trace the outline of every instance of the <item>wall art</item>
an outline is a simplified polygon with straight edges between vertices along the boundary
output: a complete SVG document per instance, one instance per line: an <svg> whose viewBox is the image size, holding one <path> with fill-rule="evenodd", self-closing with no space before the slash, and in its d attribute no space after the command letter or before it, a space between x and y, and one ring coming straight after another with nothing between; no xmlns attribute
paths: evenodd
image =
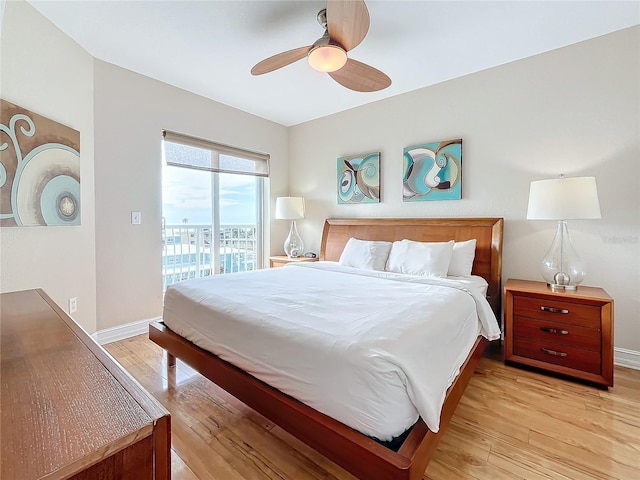
<svg viewBox="0 0 640 480"><path fill-rule="evenodd" d="M80 225L80 135L78 131L4 100L0 100L0 227L55 225Z"/></svg>
<svg viewBox="0 0 640 480"><path fill-rule="evenodd" d="M408 202L436 200L452 200L461 199L462 185L462 138L444 141L427 143L403 148L403 201Z"/></svg>
<svg viewBox="0 0 640 480"><path fill-rule="evenodd" d="M341 157L337 159L338 200L338 204L349 204L380 203L380 152L358 155Z"/></svg>

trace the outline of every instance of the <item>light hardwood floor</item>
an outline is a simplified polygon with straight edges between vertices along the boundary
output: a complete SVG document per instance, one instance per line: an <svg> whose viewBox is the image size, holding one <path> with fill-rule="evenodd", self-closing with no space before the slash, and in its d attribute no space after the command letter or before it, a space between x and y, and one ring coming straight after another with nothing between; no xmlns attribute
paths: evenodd
<svg viewBox="0 0 640 480"><path fill-rule="evenodd" d="M640 480L640 371L615 367L615 387L605 391L577 383L507 366L496 359L483 357L424 475L427 480L601 479ZM127 370L172 413L172 480L237 480L241 479L272 480L355 480L352 476L229 395L180 361L175 369L166 369L162 350L143 335L104 346Z"/></svg>

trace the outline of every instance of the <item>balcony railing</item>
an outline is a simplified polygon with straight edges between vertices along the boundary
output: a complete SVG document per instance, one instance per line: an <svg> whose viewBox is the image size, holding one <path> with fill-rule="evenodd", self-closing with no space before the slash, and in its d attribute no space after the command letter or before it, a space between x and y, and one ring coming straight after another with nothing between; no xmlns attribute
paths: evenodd
<svg viewBox="0 0 640 480"><path fill-rule="evenodd" d="M219 254L211 256L217 246L213 236L213 227L208 225L166 225L162 231L163 250L162 259L163 281L163 293L167 286L184 280L212 275L253 270L260 267L257 264L258 254L257 229L256 225L220 225Z"/></svg>

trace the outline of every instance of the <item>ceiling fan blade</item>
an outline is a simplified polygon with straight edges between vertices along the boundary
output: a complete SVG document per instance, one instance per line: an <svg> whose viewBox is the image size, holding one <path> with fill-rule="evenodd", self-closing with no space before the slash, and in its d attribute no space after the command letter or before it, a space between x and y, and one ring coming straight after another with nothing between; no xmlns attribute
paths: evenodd
<svg viewBox="0 0 640 480"><path fill-rule="evenodd" d="M352 59L348 59L346 64L340 69L334 72L328 74L337 82L345 87L355 91L364 92L372 92L381 90L391 85L391 79L384 73L370 66Z"/></svg>
<svg viewBox="0 0 640 480"><path fill-rule="evenodd" d="M303 58L308 54L312 47L313 46L306 46L280 53L263 60L255 65L251 70L251 74L255 75L259 75L271 72L275 70L283 67Z"/></svg>
<svg viewBox="0 0 640 480"><path fill-rule="evenodd" d="M328 0L327 9L327 29L331 38L336 41L347 51L352 49L362 42L368 31L370 24L370 18L368 10L363 0Z"/></svg>

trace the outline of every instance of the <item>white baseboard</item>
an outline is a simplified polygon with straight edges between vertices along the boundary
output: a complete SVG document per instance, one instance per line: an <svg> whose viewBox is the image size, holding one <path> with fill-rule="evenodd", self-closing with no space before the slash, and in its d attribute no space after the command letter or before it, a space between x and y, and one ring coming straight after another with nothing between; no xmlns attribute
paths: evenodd
<svg viewBox="0 0 640 480"><path fill-rule="evenodd" d="M148 333L148 326L150 322L162 320L161 317L153 318L130 323L98 331L91 335L97 342L98 344L103 345L128 338L142 334Z"/></svg>
<svg viewBox="0 0 640 480"><path fill-rule="evenodd" d="M634 369L640 370L640 352L616 347L614 350L614 363L617 365Z"/></svg>

